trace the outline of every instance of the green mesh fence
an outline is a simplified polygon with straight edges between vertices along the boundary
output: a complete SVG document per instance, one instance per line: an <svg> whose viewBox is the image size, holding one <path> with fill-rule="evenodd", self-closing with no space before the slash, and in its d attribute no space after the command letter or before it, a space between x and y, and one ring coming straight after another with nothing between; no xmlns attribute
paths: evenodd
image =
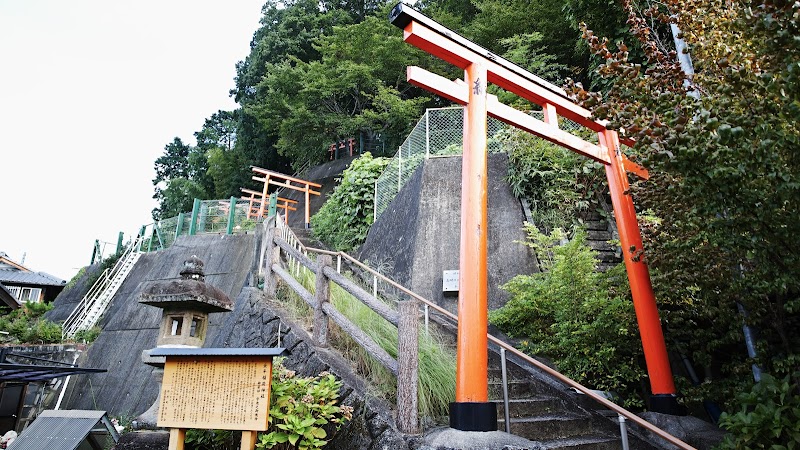
<svg viewBox="0 0 800 450"><path fill-rule="evenodd" d="M154 251L170 247L179 236L189 234L193 212L187 212L182 215L162 220L145 226L144 231L145 238L140 243L140 252ZM231 200L206 200L201 201L196 225L195 234L227 234L231 216L230 212ZM254 218L248 219L247 214L249 206L249 200L236 199L234 206L231 228L233 234L246 232L255 229L258 221Z"/></svg>
<svg viewBox="0 0 800 450"><path fill-rule="evenodd" d="M447 108L428 109L408 136L376 182L375 189L375 206L374 215L375 221L383 213L417 168L424 160L433 157L455 156L462 155L464 107L449 107ZM513 128L496 119L489 117L487 121L487 145L489 153L494 153L506 151L503 144L503 139ZM588 136L590 141L597 143L596 135L580 125L567 119L559 117L559 129ZM537 111L529 113L537 118L542 119L542 113Z"/></svg>

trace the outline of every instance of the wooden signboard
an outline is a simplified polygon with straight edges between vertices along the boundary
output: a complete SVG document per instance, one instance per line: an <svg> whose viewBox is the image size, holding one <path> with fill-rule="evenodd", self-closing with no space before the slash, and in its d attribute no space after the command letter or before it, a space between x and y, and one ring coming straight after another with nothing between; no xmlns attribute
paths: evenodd
<svg viewBox="0 0 800 450"><path fill-rule="evenodd" d="M272 368L272 357L264 356L235 357L199 356L168 357L165 365L157 426L168 428L188 428L265 431L268 425L269 397Z"/></svg>
<svg viewBox="0 0 800 450"><path fill-rule="evenodd" d="M284 348L244 349L157 348L150 352L151 357L165 356L165 362L157 425L161 427L170 428L169 450L183 450L186 429L213 429L242 430L241 450L254 450L258 431L265 431L268 426L269 402L272 373L272 358L287 354Z"/></svg>

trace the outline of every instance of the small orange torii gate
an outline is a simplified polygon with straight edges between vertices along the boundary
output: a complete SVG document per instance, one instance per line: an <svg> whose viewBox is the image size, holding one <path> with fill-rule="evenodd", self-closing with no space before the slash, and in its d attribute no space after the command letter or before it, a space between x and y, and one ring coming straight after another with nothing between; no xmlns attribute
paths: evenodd
<svg viewBox="0 0 800 450"><path fill-rule="evenodd" d="M251 166L252 171L264 177L252 176L253 180L264 183L264 187L260 195L260 207L258 211L258 218L263 217L267 206L269 185L278 186L302 192L305 194L305 227L310 229L310 195L320 195L320 192L312 189L313 188L320 189L322 185L258 167Z"/></svg>
<svg viewBox="0 0 800 450"><path fill-rule="evenodd" d="M648 270L642 254L642 240L628 183L627 171L647 179L647 171L628 160L621 151L618 133L607 128L606 122L593 119L589 111L571 101L563 90L460 36L401 2L390 13L390 22L404 30L404 41L465 70L464 80L451 81L418 67L407 67L407 80L411 83L465 106L462 170L461 231L458 313L456 400L450 406L450 427L467 431L488 431L497 429L495 404L488 402L488 347L487 192L487 115L524 130L604 164L644 351L651 387L650 410L674 414L677 410L676 392ZM543 107L544 122L499 102L497 97L486 93L489 82ZM558 128L558 115L567 118L598 133L599 146Z"/></svg>
<svg viewBox="0 0 800 450"><path fill-rule="evenodd" d="M243 193L248 195L243 195L239 198L250 201L247 214L247 218L258 217L261 210L262 198L261 200L262 193L252 190L244 188L239 188ZM298 201L281 197L277 197L276 207L284 210L284 222L288 223L288 215L289 211L295 211L298 209L291 205L296 205ZM266 204L270 204L268 200Z"/></svg>

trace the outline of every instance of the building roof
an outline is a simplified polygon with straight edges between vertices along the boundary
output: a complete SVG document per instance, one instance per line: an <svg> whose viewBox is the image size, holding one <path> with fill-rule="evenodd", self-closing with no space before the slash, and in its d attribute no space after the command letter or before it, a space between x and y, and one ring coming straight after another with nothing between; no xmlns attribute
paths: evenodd
<svg viewBox="0 0 800 450"><path fill-rule="evenodd" d="M69 366L54 366L32 365L5 363L0 363L0 382L30 382L47 381L56 378L79 374L106 372L106 369L84 368Z"/></svg>
<svg viewBox="0 0 800 450"><path fill-rule="evenodd" d="M72 410L46 410L39 415L9 446L9 450L75 450L99 424L107 430L117 442L118 436L106 415L106 411Z"/></svg>
<svg viewBox="0 0 800 450"><path fill-rule="evenodd" d="M35 285L38 286L62 286L66 284L66 281L43 272L28 272L16 270L0 270L0 283L9 284Z"/></svg>
<svg viewBox="0 0 800 450"><path fill-rule="evenodd" d="M15 269L25 271L31 271L21 264L16 262L9 258L9 256L4 252L0 251L0 266L6 265Z"/></svg>

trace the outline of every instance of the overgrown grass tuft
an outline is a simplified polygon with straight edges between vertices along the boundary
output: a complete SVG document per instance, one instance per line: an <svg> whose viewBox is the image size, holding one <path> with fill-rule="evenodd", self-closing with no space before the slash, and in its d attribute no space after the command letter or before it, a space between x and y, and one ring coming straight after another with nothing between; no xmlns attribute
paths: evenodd
<svg viewBox="0 0 800 450"><path fill-rule="evenodd" d="M449 402L455 398L455 354L446 351L442 337L432 330L428 334L421 328L419 339L419 367L418 406L421 417L432 419L447 415ZM331 287L331 303L345 316L372 338L377 344L393 357L397 357L398 337L397 328L334 283ZM391 402L396 400L396 379L392 374L373 358L332 321L330 321L329 338L331 345L353 364L356 371L370 381L381 397ZM280 289L278 297L285 302L281 304L294 315L305 327L310 327L311 308L289 288ZM302 268L296 277L310 292L314 292L315 274L308 270Z"/></svg>

